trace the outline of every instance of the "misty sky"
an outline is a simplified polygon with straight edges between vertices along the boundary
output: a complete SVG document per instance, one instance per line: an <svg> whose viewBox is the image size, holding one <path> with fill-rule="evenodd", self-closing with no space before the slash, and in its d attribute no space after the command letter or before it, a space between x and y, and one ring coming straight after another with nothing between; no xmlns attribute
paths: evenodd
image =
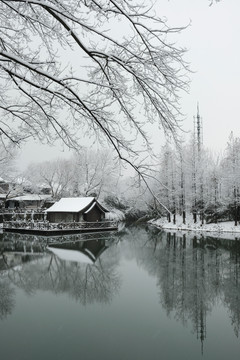
<svg viewBox="0 0 240 360"><path fill-rule="evenodd" d="M239 95L238 91L240 74L239 64L240 50L239 36L240 32L240 2L235 0L223 0L219 3L209 7L208 0L156 0L158 15L167 18L170 26L185 26L190 23L188 28L174 37L178 45L188 49L185 59L191 64L192 75L190 74L191 82L189 94L183 93L181 101L182 112L187 116L182 126L186 131L193 130L193 116L196 115L197 103L199 101L200 112L203 122L203 138L205 146L215 151L223 150L227 142L229 134L232 130L236 136L240 136L238 99ZM61 154L62 146L53 147L41 146L37 144L30 143L23 150L20 157L20 161L23 166L32 161L41 161L61 156L65 157L70 154L67 149ZM153 138L155 148L158 152L165 141L156 134ZM88 141L84 139L83 144L87 145Z"/></svg>

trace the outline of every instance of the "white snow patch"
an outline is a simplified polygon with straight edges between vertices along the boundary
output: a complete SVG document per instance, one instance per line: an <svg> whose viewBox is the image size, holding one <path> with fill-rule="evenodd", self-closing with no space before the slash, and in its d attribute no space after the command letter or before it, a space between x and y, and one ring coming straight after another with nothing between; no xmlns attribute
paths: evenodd
<svg viewBox="0 0 240 360"><path fill-rule="evenodd" d="M176 216L176 225L171 222L169 223L167 219L165 218L154 219L147 222L153 225L162 229L171 230L192 231L199 232L224 233L222 232L236 233L240 233L240 225L236 226L234 225L234 221L214 223L209 224L203 223L205 224L201 224L201 221L197 221L195 224L191 215L186 216L186 224L183 224L181 216Z"/></svg>
<svg viewBox="0 0 240 360"><path fill-rule="evenodd" d="M61 199L52 206L45 211L47 212L79 212L89 205L94 199L94 197L78 197L74 198L63 198Z"/></svg>
<svg viewBox="0 0 240 360"><path fill-rule="evenodd" d="M19 196L12 198L10 198L10 200L25 201L37 201L49 199L52 197L49 195L32 194L30 194L28 195Z"/></svg>

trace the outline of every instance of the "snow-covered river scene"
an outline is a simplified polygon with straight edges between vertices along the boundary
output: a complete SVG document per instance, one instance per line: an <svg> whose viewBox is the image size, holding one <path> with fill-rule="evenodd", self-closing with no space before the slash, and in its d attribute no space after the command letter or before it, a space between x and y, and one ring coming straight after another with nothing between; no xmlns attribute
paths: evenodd
<svg viewBox="0 0 240 360"><path fill-rule="evenodd" d="M64 236L50 238L42 237L40 242L32 235L2 234L0 245L2 254L0 280L1 297L0 306L0 346L2 359L40 360L61 359L106 359L127 360L184 359L239 360L240 344L239 340L240 322L240 240L215 238L210 236L201 236L188 233L166 232L148 226L126 228L119 232L110 232Z"/></svg>
<svg viewBox="0 0 240 360"><path fill-rule="evenodd" d="M240 58L240 1L228 0L0 0L0 359L8 360L238 360L240 352L240 131L239 108Z"/></svg>

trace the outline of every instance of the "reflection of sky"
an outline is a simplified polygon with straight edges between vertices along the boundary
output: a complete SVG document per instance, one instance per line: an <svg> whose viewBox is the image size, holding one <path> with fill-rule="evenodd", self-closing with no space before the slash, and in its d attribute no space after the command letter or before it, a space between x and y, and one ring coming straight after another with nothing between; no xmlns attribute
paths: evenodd
<svg viewBox="0 0 240 360"><path fill-rule="evenodd" d="M198 308L188 300L194 284L186 283L185 299L178 296L184 289L174 286L178 283L170 282L168 289L163 286L168 275L170 280L175 270L175 280L181 278L183 269L179 250L180 236L176 240L176 261L167 261L166 250L167 242L165 237L160 237L160 232L155 235L136 229L124 236L119 243L108 248L100 257L96 265L103 270L98 286L104 285L107 292L112 290L110 280L114 274L121 282L117 292L113 292L110 302L102 302L101 298L83 303L76 297L69 295L76 283L68 281L74 276L75 280L84 275L86 269L91 269L90 264L80 267L76 264L58 261L56 266L60 268L64 287L55 283L62 278L54 278L55 265L51 268L53 285L41 286L41 280L46 274L50 261L50 256L31 265L26 263L25 275L34 274L32 284L35 288L31 296L21 290L21 281L17 283L20 288L16 288L16 305L12 313L5 321L0 322L0 338L1 354L7 358L17 358L17 354L26 354L24 358L29 359L34 355L34 359L46 358L75 359L77 355L84 359L112 359L114 353L114 359L158 359L162 357L166 359L226 359L228 355L233 360L239 358L239 339L235 336L228 309L221 292L214 300L207 290L215 270L211 267L215 260L216 251L206 249L198 243L197 248L193 248L190 239L186 242L186 252L193 260L193 251L197 250L199 260L201 252L205 257L205 289L199 296L200 301L213 300L206 317L206 336L203 347L203 357L201 353L201 344L194 329L193 318L193 310ZM229 257L229 251L220 243L219 253L220 267L233 270L237 262ZM178 315L182 305L186 314L186 321L184 326ZM168 316L164 305L167 298L174 306ZM193 270L187 267L187 282L191 278ZM213 290L219 292L224 284L220 282ZM19 279L24 280L24 272L21 271ZM85 286L94 289L85 279ZM11 348L9 339L16 345ZM232 288L237 294L238 288ZM231 282L226 278L229 287ZM201 266L197 269L202 273ZM97 271L92 274L97 277ZM83 287L78 290L83 293ZM224 272L225 277L230 273Z"/></svg>

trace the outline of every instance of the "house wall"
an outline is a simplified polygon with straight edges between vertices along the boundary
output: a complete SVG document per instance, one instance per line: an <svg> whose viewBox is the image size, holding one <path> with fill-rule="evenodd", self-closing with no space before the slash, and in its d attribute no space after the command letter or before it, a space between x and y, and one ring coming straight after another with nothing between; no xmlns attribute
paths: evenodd
<svg viewBox="0 0 240 360"><path fill-rule="evenodd" d="M71 213L67 213L58 212L54 213L48 213L47 217L50 222L55 223L66 222L70 222L77 221L76 216L78 214Z"/></svg>
<svg viewBox="0 0 240 360"><path fill-rule="evenodd" d="M25 201L10 199L6 201L6 203L5 207L11 209L15 208L30 209L38 209L42 207L43 203L43 201L39 200L23 200Z"/></svg>
<svg viewBox="0 0 240 360"><path fill-rule="evenodd" d="M7 200L5 204L5 207L10 209L19 208L20 206L19 202L14 200Z"/></svg>
<svg viewBox="0 0 240 360"><path fill-rule="evenodd" d="M77 213L61 212L50 212L47 214L47 218L50 222L54 223L67 222L79 222L84 221L91 222L95 222L103 220L105 217L105 213L96 206L94 206L90 211L85 214L80 213L82 212Z"/></svg>
<svg viewBox="0 0 240 360"><path fill-rule="evenodd" d="M100 221L104 218L105 214L96 206L95 205L92 209L83 216L85 221L92 222Z"/></svg>
<svg viewBox="0 0 240 360"><path fill-rule="evenodd" d="M20 208L33 209L37 209L41 208L43 202L39 200L24 200L26 201L21 201L19 202L19 206Z"/></svg>

